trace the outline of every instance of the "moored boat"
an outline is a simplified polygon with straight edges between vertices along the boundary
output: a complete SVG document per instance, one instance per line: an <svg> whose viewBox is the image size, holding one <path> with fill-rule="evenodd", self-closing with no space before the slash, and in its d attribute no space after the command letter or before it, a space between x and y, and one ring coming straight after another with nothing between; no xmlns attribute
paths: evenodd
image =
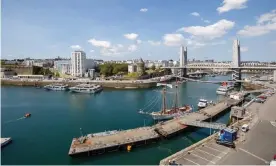
<svg viewBox="0 0 276 166"><path fill-rule="evenodd" d="M93 84L80 84L78 85L77 85L73 87L70 88L71 93L72 92L79 93L86 93L91 94L99 92L103 89L102 86Z"/></svg>
<svg viewBox="0 0 276 166"><path fill-rule="evenodd" d="M12 141L11 137L7 137L9 138L1 138L1 147L2 147L8 144Z"/></svg>
<svg viewBox="0 0 276 166"><path fill-rule="evenodd" d="M220 95L225 95L230 93L228 92L231 92L234 88L234 86L230 85L229 86L226 82L222 84L216 91L216 93Z"/></svg>
<svg viewBox="0 0 276 166"><path fill-rule="evenodd" d="M163 88L163 97L162 110L157 112L153 112L149 113L155 121L156 120L165 120L174 119L172 118L183 116L188 113L192 111L193 110L192 106L188 105L186 105L179 107L178 104L178 95L177 89L178 85L176 85L175 101L174 106L173 108L169 109L166 108L166 90L167 89ZM166 86L168 85L166 84L165 84ZM168 86L171 87L173 86Z"/></svg>
<svg viewBox="0 0 276 166"><path fill-rule="evenodd" d="M207 107L208 103L208 101L204 99L200 99L198 103L198 109L204 108Z"/></svg>
<svg viewBox="0 0 276 166"><path fill-rule="evenodd" d="M69 86L68 85L60 84L52 84L44 86L44 89L48 90L59 91L65 91L69 90Z"/></svg>

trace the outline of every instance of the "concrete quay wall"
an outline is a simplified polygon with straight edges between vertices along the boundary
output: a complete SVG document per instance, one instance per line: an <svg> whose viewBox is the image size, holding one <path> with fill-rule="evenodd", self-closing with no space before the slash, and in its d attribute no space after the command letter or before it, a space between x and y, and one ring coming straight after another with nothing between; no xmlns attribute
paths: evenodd
<svg viewBox="0 0 276 166"><path fill-rule="evenodd" d="M105 88L127 89L146 88L156 87L156 82L144 82L126 81L92 81L88 83L97 84L102 86ZM70 82L52 81L30 81L12 80L5 80L1 79L1 85L18 86L36 86L41 87L49 84L60 83L68 84L70 86L74 86L78 84L85 83L87 82L78 82L74 81Z"/></svg>

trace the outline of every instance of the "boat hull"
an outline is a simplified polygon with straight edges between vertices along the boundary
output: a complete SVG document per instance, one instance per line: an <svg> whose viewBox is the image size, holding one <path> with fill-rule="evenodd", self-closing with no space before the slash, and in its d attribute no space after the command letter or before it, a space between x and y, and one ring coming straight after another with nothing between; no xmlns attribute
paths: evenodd
<svg viewBox="0 0 276 166"><path fill-rule="evenodd" d="M2 138L1 139L1 147L3 147L7 145L12 142L12 139L10 138ZM3 139L5 140L2 141L2 139Z"/></svg>
<svg viewBox="0 0 276 166"><path fill-rule="evenodd" d="M217 94L221 95L225 95L229 92L216 91Z"/></svg>
<svg viewBox="0 0 276 166"><path fill-rule="evenodd" d="M71 89L70 91L73 93L79 93L92 94L100 92L102 89L103 88L99 89L94 89L96 90L92 89L85 90Z"/></svg>
<svg viewBox="0 0 276 166"><path fill-rule="evenodd" d="M189 109L185 111L179 111L175 113L169 114L162 114L159 112L154 112L150 114L152 116L153 120L168 120L172 119L176 117L185 116L185 115L193 110L191 107L190 109Z"/></svg>
<svg viewBox="0 0 276 166"><path fill-rule="evenodd" d="M48 87L44 88L45 90L52 91L68 91L70 89L68 88L49 88Z"/></svg>

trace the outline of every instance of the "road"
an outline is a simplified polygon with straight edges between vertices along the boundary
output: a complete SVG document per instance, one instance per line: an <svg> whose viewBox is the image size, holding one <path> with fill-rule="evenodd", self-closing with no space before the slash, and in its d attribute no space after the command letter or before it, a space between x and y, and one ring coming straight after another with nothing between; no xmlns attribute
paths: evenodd
<svg viewBox="0 0 276 166"><path fill-rule="evenodd" d="M261 165L268 164L273 158L274 154L276 154L276 126L272 121L276 121L276 94L267 100L258 110L258 119L253 127L246 136L245 141L236 148L237 151L233 151L229 153L216 164L221 165Z"/></svg>

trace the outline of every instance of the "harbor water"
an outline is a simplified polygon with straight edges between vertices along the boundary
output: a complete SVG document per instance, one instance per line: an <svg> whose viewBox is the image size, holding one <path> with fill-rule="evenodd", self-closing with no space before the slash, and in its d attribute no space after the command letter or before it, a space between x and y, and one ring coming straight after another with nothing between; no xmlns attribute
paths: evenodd
<svg viewBox="0 0 276 166"><path fill-rule="evenodd" d="M18 164L22 165L51 164L92 164L103 164L122 165L127 164L132 165L137 164L141 165L145 164L150 165L159 164L160 160L210 135L210 129L195 129L191 131L182 133L180 135L168 140L164 140L157 143L134 149L130 152L115 152L106 154L99 156L92 156L70 157L68 153L72 138L79 137L81 133L86 134L100 132L107 130L112 130L127 129L151 125L155 123L151 118L138 112L141 108L145 111L159 111L161 107L161 89L157 88L136 90L105 90L100 93L94 95L86 94L74 94L67 92L60 92L48 91L31 87L1 87L1 137L12 137L13 142L1 150L1 164ZM197 109L197 103L200 98L216 101L221 98L216 95L216 89L221 85L192 82L187 82L179 85L179 103L193 105L195 110ZM229 118L229 112L215 120L223 123L227 123ZM218 77L202 78L208 80L228 80L230 76L216 76ZM174 93L167 93L168 107L172 106ZM31 118L24 118L25 113L31 113ZM168 92L173 92L173 89L169 89ZM151 102L155 100L159 102Z"/></svg>

